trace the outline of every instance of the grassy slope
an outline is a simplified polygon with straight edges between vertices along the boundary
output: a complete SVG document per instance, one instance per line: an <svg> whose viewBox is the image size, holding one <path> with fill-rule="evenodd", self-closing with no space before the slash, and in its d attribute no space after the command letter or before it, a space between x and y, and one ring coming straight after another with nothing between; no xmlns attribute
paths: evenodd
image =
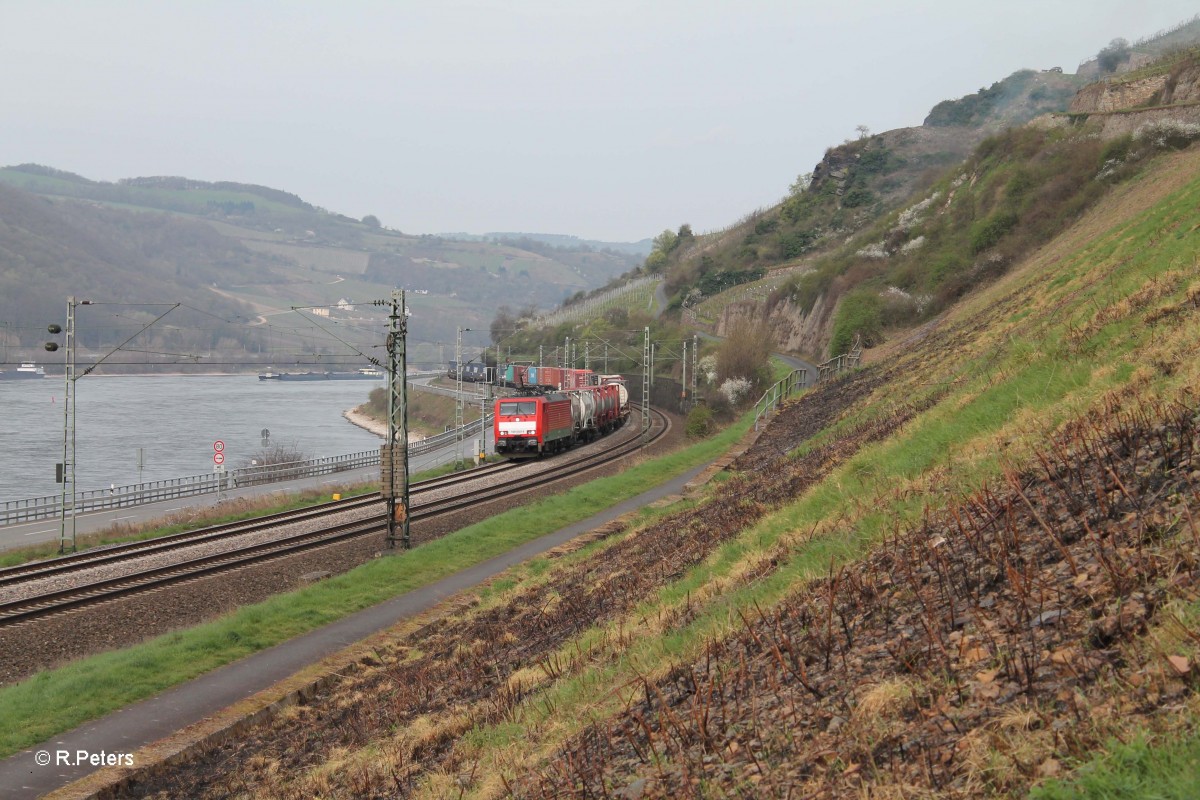
<svg viewBox="0 0 1200 800"><path fill-rule="evenodd" d="M620 713L628 698L610 687L635 684L639 676L664 674L671 663L698 655L705 640L728 632L735 615L771 606L829 570L831 563L853 558L888 533L999 475L1006 465L1022 462L1050 430L1090 412L1107 392L1133 385L1143 394L1173 397L1181 388L1200 384L1200 370L1192 356L1200 342L1200 325L1147 326L1144 321L1148 310L1186 301L1187 293L1200 291L1194 211L1200 201L1200 152L1166 158L1153 172L1118 189L1086 217L996 285L969 299L939 325L953 335L938 360L914 360L912 342L898 344L892 356L901 363L901 379L879 391L854 417L881 416L901 401L924 397L949 385L951 393L891 440L867 449L796 503L756 525L698 569L662 591L658 601L602 631L585 633L581 642L635 641L629 649L602 645L582 648L589 662L602 664L545 687L537 702L524 704L518 733L506 726L477 730L463 750L486 775L520 775L589 721ZM786 544L793 555L773 576L742 587L736 577ZM684 603L689 607L689 624L659 631L645 621L678 615ZM562 648L564 663L580 651L580 641ZM485 780L481 795L494 793L497 783Z"/></svg>

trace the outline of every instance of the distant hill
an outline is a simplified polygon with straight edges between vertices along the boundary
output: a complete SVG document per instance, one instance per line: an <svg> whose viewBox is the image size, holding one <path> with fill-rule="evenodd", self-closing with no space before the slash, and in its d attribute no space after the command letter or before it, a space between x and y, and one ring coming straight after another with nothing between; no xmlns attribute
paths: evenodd
<svg viewBox="0 0 1200 800"><path fill-rule="evenodd" d="M377 336L382 322L366 323L371 301L387 299L393 288L406 288L412 313L413 358L432 355L439 341L453 341L458 326L484 330L500 305L551 308L565 298L603 285L637 266L643 256L633 250L564 236L555 245L534 237L461 239L410 235L381 226L374 217L358 220L322 209L287 191L236 182L204 182L181 177L143 177L105 183L43 165L26 164L0 168L0 332L8 360L36 356L47 321L61 321L67 296L88 297L123 303L180 301L227 321L216 338L210 329L181 352L239 351L231 360L283 360L322 350L314 338L297 345L293 325L312 329L314 323L292 311L293 306L333 308L331 320L366 328L359 336ZM81 344L88 345L87 332L81 330Z"/></svg>
<svg viewBox="0 0 1200 800"><path fill-rule="evenodd" d="M648 238L635 242L617 242L583 239L571 235L521 232L490 232L482 234L459 233L440 233L443 238L468 241L527 242L535 242L562 250L577 250L610 251L645 257L652 251L652 239Z"/></svg>

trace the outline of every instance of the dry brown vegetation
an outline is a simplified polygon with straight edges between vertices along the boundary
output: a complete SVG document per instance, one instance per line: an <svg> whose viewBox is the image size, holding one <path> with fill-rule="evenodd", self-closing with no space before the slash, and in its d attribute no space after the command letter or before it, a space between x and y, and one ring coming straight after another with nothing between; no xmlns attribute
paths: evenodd
<svg viewBox="0 0 1200 800"><path fill-rule="evenodd" d="M1195 601L1200 577L1200 415L1194 395L1184 402L1155 407L1113 396L1101 417L1073 425L1039 455L1033 471L1006 474L1001 485L980 491L910 531L898 531L868 558L803 588L774 610L745 614L738 634L708 643L701 659L677 666L664 678L643 677L637 696L612 723L592 726L563 746L536 775L511 787L514 797L614 797L634 786L641 797L862 797L868 785L882 796L940 795L958 797L1018 793L1039 777L1061 774L1065 760L1085 756L1136 722L1171 733L1178 722L1160 714L1163 706L1197 706L1191 690L1195 668L1187 656L1198 636L1180 609ZM1165 637L1148 647L1130 646L1156 623Z"/></svg>

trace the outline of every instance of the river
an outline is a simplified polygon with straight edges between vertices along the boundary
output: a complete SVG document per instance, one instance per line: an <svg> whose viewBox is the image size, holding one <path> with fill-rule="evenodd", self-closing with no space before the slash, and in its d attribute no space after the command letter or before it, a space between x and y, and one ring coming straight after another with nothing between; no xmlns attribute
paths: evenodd
<svg viewBox="0 0 1200 800"><path fill-rule="evenodd" d="M320 457L376 449L383 440L345 421L341 412L365 402L371 389L383 385L382 381L331 381L297 382L259 381L256 376L155 376L121 377L85 376L76 381L76 488L81 491L212 472L215 441L223 441L226 468L244 467L263 449L261 433L269 430L269 444L299 451L306 457ZM40 380L0 381L0 501L58 494L62 487L55 482L55 465L63 460L63 380L53 376ZM143 451L143 466L139 478L138 449Z"/></svg>

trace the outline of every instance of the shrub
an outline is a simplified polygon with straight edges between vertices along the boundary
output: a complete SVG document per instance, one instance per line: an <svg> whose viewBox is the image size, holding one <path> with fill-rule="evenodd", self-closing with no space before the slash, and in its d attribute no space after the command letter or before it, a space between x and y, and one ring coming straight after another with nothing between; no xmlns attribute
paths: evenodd
<svg viewBox="0 0 1200 800"><path fill-rule="evenodd" d="M769 361L771 350L771 340L769 331L764 324L745 321L741 321L733 326L717 353L717 376L722 385L732 379L742 378L751 384L763 383L769 376Z"/></svg>
<svg viewBox="0 0 1200 800"><path fill-rule="evenodd" d="M935 286L943 285L952 276L962 274L968 265L965 259L955 252L944 252L930 264L930 285Z"/></svg>
<svg viewBox="0 0 1200 800"><path fill-rule="evenodd" d="M1104 48L1097 55L1098 64L1103 73L1112 73L1123 63L1129 60L1132 51L1129 42L1123 38L1115 38Z"/></svg>
<svg viewBox="0 0 1200 800"><path fill-rule="evenodd" d="M1013 211L1002 209L976 224L972 228L970 238L970 246L972 254L977 254L993 246L1018 223L1018 217Z"/></svg>
<svg viewBox="0 0 1200 800"><path fill-rule="evenodd" d="M865 188L861 187L857 187L844 194L842 201L842 206L846 208L854 208L869 205L874 202L875 198L872 192Z"/></svg>
<svg viewBox="0 0 1200 800"><path fill-rule="evenodd" d="M836 314L830 346L830 355L836 355L848 352L854 340L855 334L861 336L863 347L871 346L879 341L882 327L882 301L877 292L870 289L857 289L847 294L840 303Z"/></svg>
<svg viewBox="0 0 1200 800"><path fill-rule="evenodd" d="M784 258L794 258L800 256L817 239L817 234L810 230L794 230L780 237L781 252Z"/></svg>
<svg viewBox="0 0 1200 800"><path fill-rule="evenodd" d="M696 285L704 295L711 296L743 283L759 280L765 274L765 270L759 268L748 270L724 270L707 273L700 277Z"/></svg>
<svg viewBox="0 0 1200 800"><path fill-rule="evenodd" d="M777 217L761 219L754 225L754 234L761 236L772 232L777 229L779 221Z"/></svg>
<svg viewBox="0 0 1200 800"><path fill-rule="evenodd" d="M708 405L697 405L689 412L686 422L686 435L691 438L704 438L709 436L714 432L716 427L713 414Z"/></svg>
<svg viewBox="0 0 1200 800"><path fill-rule="evenodd" d="M736 406L750 395L754 387L754 382L746 378L737 377L728 379L721 384L719 391L732 406Z"/></svg>
<svg viewBox="0 0 1200 800"><path fill-rule="evenodd" d="M1115 161L1122 161L1127 157L1132 146L1133 138L1133 134L1126 134L1117 137L1107 142L1101 154L1100 158L1102 162Z"/></svg>
<svg viewBox="0 0 1200 800"><path fill-rule="evenodd" d="M887 289L880 297L880 321L882 326L891 326L908 324L918 317L931 300L928 296L916 296L893 286Z"/></svg>
<svg viewBox="0 0 1200 800"><path fill-rule="evenodd" d="M893 161L890 157L890 151L885 148L869 148L860 154L856 167L859 170L870 173L883 173L893 166Z"/></svg>
<svg viewBox="0 0 1200 800"><path fill-rule="evenodd" d="M1174 120L1161 120L1142 124L1133 135L1133 139L1137 141L1144 141L1159 149L1182 149L1200 137L1200 126L1192 123L1187 123Z"/></svg>

